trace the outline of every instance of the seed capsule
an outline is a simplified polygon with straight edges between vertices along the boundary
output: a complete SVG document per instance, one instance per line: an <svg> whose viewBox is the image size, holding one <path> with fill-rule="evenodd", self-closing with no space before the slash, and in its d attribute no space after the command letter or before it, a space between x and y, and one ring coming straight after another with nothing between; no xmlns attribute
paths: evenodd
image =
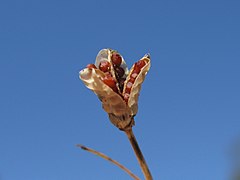
<svg viewBox="0 0 240 180"><path fill-rule="evenodd" d="M88 88L92 90L98 97L101 100L103 109L107 112L112 123L117 127L122 130L124 130L134 125L133 117L137 114L138 108L138 99L141 86L150 67L150 56L146 55L138 62L134 64L130 71L128 69L123 57L118 53L114 50L108 49L102 49L98 54L96 58L95 65L90 64L84 69L80 71L80 78ZM122 69L124 70L122 74Z"/></svg>

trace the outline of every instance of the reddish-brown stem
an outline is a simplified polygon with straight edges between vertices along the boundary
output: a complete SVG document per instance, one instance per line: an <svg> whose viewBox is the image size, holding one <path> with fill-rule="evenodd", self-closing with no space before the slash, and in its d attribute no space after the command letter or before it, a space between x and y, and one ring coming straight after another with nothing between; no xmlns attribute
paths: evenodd
<svg viewBox="0 0 240 180"><path fill-rule="evenodd" d="M141 168L143 173L145 177L145 180L151 180L153 179L149 169L142 153L135 137L133 133L132 128L127 129L129 130L124 130L124 131L126 134L131 144L136 156Z"/></svg>
<svg viewBox="0 0 240 180"><path fill-rule="evenodd" d="M81 148L82 149L92 153L96 155L101 157L106 160L109 161L114 164L120 168L128 174L135 180L139 180L141 179L134 174L128 169L124 166L115 160L112 159L106 155L102 153L95 150L89 148L85 146L78 144L76 146Z"/></svg>

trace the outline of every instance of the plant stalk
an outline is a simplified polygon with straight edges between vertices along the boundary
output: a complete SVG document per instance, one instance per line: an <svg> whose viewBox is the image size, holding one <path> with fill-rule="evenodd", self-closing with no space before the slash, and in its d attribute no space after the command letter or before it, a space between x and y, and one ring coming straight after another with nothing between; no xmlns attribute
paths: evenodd
<svg viewBox="0 0 240 180"><path fill-rule="evenodd" d="M76 146L81 148L82 149L94 154L100 157L101 157L106 160L112 163L117 166L128 174L135 180L139 180L141 179L134 174L128 169L124 166L115 160L112 159L106 155L102 153L95 150L89 148L85 146L78 144Z"/></svg>
<svg viewBox="0 0 240 180"><path fill-rule="evenodd" d="M139 146L132 130L132 128L128 128L130 129L124 130L124 131L126 134L131 144L136 156L139 163L142 171L144 175L145 179L146 180L151 180L153 179L147 164L145 160L143 155Z"/></svg>

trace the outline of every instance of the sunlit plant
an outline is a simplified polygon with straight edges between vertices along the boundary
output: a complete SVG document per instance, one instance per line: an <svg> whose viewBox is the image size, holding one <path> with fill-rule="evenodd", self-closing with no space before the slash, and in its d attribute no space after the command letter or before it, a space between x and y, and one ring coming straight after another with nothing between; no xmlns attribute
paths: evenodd
<svg viewBox="0 0 240 180"><path fill-rule="evenodd" d="M152 180L152 177L143 155L139 147L135 137L133 133L132 128L135 124L134 117L137 113L138 109L138 99L141 87L146 75L150 68L150 58L149 53L143 57L132 66L129 71L126 63L121 55L117 51L110 49L102 49L98 54L96 58L95 64L88 64L86 68L80 71L79 76L82 81L83 81L87 88L91 89L98 97L102 104L103 109L108 113L110 121L112 122L112 124L122 131L125 132L133 148L141 168L146 180ZM110 161L124 170L132 177L135 179L140 179L126 168L116 161L103 154L91 149L81 145L77 145L83 149L93 153L102 157Z"/></svg>

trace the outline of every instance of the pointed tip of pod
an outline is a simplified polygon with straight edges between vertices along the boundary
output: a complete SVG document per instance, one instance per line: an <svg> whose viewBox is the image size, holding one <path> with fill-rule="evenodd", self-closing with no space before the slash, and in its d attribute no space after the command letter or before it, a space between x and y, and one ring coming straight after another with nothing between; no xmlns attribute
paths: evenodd
<svg viewBox="0 0 240 180"><path fill-rule="evenodd" d="M150 53L148 53L143 56L150 59Z"/></svg>

